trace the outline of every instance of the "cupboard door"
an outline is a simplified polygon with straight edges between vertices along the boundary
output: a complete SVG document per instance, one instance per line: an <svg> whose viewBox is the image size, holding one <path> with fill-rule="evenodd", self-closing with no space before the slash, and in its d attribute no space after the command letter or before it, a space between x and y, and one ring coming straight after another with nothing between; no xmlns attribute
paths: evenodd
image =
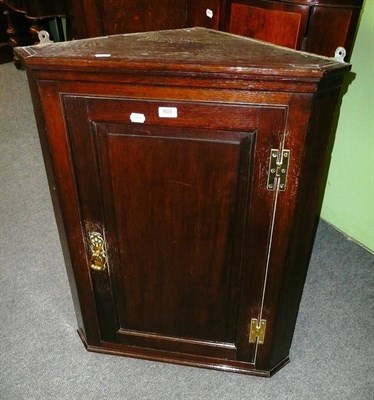
<svg viewBox="0 0 374 400"><path fill-rule="evenodd" d="M284 118L282 109L187 102L169 103L160 101L107 99L64 95L64 104L72 162L77 188L88 263L91 267L91 278L102 342L235 360L252 361L255 353L255 346L248 343L248 325L251 313L258 311L264 294L256 289L266 286L258 277L264 277L269 247L268 239L273 217L274 194L264 189L250 202L252 188L266 172L267 164L261 165L262 150L254 152L255 142L261 149L265 143L277 145ZM95 247L90 241L92 233L98 234L105 243L102 247L103 259L95 259ZM260 220L256 211L257 206L261 216Z"/></svg>
<svg viewBox="0 0 374 400"><path fill-rule="evenodd" d="M301 49L304 37L306 33L309 11L309 6L283 3L267 0L234 0L229 2L229 15L226 30L231 33L242 35L295 49Z"/></svg>

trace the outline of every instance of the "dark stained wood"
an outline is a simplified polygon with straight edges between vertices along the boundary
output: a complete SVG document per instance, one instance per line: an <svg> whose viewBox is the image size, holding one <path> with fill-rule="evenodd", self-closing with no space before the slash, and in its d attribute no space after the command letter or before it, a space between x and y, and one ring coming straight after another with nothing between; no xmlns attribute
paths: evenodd
<svg viewBox="0 0 374 400"><path fill-rule="evenodd" d="M27 67L58 222L67 260L67 268L78 318L79 333L87 349L100 352L268 376L286 364L309 260L324 182L322 178L331 150L331 121L344 75L351 67L347 64L204 28L187 29L90 39L67 43L19 48L17 52ZM291 150L286 191L267 190L270 150L283 148ZM105 237L108 258L106 270L96 272L90 268L89 234L94 230ZM251 318L267 319L265 344L250 344L248 326ZM176 108L175 118L160 118L159 107ZM131 120L135 114L145 117L142 123Z"/></svg>

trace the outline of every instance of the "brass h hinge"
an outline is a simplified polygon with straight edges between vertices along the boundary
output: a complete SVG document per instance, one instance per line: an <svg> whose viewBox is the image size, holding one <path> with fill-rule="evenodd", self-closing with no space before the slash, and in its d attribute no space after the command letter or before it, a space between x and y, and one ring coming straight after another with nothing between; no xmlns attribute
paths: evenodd
<svg viewBox="0 0 374 400"><path fill-rule="evenodd" d="M272 191L276 190L278 185L279 191L284 191L286 187L288 168L290 156L290 150L286 150L284 149L280 151L277 149L271 149L269 170L267 188L268 190Z"/></svg>
<svg viewBox="0 0 374 400"><path fill-rule="evenodd" d="M249 343L256 343L256 339L257 340L259 345L264 343L266 327L266 320L262 319L259 322L257 318L252 318L250 323L249 326Z"/></svg>

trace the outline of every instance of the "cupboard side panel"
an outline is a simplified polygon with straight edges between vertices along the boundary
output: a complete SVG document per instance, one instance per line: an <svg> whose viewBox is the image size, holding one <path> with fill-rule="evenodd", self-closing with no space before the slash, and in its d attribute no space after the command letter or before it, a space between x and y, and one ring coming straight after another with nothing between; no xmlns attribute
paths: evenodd
<svg viewBox="0 0 374 400"><path fill-rule="evenodd" d="M270 365L274 366L289 353L304 285L309 263L320 212L334 138L333 125L333 117L339 94L339 89L334 89L322 92L314 97L306 96L302 99L296 95L291 98L290 109L297 109L304 103L303 112L306 116L312 102L312 111L304 133L304 152L302 156L298 190L293 218L294 222L290 232L286 259L276 309L277 318L274 328L274 337L270 359Z"/></svg>
<svg viewBox="0 0 374 400"><path fill-rule="evenodd" d="M269 263L269 250L272 243L272 223L273 215L276 205L276 192L267 190L267 183L269 164L270 149L279 147L284 132L287 115L287 107L276 109L267 106L258 108L257 122L258 130L255 143L251 189L249 196L250 202L246 218L246 235L242 252L242 270L240 310L238 316L238 334L237 338L238 360L253 363L257 366L256 344L249 343L249 324L252 318L268 319L268 331L271 331L271 321L273 317L272 308L263 307L262 302L269 268L274 268ZM263 346L261 351L268 350L268 339Z"/></svg>
<svg viewBox="0 0 374 400"><path fill-rule="evenodd" d="M256 355L256 368L272 371L280 363L284 363L288 358L288 353L284 354L277 364L270 364L270 356L273 348L274 334L274 327L277 321L277 304L284 271L284 265L286 258L289 244L290 234L294 220L294 216L296 196L300 187L300 172L302 165L306 128L308 121L308 106L305 96L301 95L296 102L297 108L289 102L287 118L281 141L283 148L290 151L286 186L284 191L273 192L277 200L274 209L271 237L268 255L267 278L264 287L262 305L262 317L267 321L266 330L265 341L263 345L258 345ZM294 306L290 303L289 307Z"/></svg>
<svg viewBox="0 0 374 400"><path fill-rule="evenodd" d="M70 155L71 153L66 130L62 103L54 84L49 82L38 82L39 93L42 106L42 113L45 119L45 130L43 125L40 130L41 140L47 162L48 173L52 187L52 192L56 191L56 195L52 195L60 237L66 261L66 267L80 330L85 336L89 343L96 345L100 343L98 322L95 311L95 303L92 293L91 282L88 270L87 263L82 229L73 168Z"/></svg>
<svg viewBox="0 0 374 400"><path fill-rule="evenodd" d="M42 99L38 89L38 82L34 79L33 72L27 68L27 74L33 105L43 159L54 213L66 268L76 316L77 318L79 328L84 332L84 326L82 314L78 296L77 287L72 270L72 264L69 252L66 235L60 203L59 192L57 186L50 147L48 141L46 123L43 106ZM50 85L50 91L55 91L54 86Z"/></svg>

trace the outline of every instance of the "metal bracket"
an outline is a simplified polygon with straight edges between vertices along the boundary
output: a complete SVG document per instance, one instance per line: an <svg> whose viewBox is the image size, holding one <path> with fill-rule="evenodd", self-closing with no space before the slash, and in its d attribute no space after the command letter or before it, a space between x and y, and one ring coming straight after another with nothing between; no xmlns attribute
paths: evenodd
<svg viewBox="0 0 374 400"><path fill-rule="evenodd" d="M50 41L50 36L48 32L44 30L41 30L38 34L39 42L40 40L39 45L50 44L50 43L54 43L51 39Z"/></svg>
<svg viewBox="0 0 374 400"><path fill-rule="evenodd" d="M344 59L346 55L346 49L343 47L337 47L335 51L334 59L339 62L344 62Z"/></svg>

